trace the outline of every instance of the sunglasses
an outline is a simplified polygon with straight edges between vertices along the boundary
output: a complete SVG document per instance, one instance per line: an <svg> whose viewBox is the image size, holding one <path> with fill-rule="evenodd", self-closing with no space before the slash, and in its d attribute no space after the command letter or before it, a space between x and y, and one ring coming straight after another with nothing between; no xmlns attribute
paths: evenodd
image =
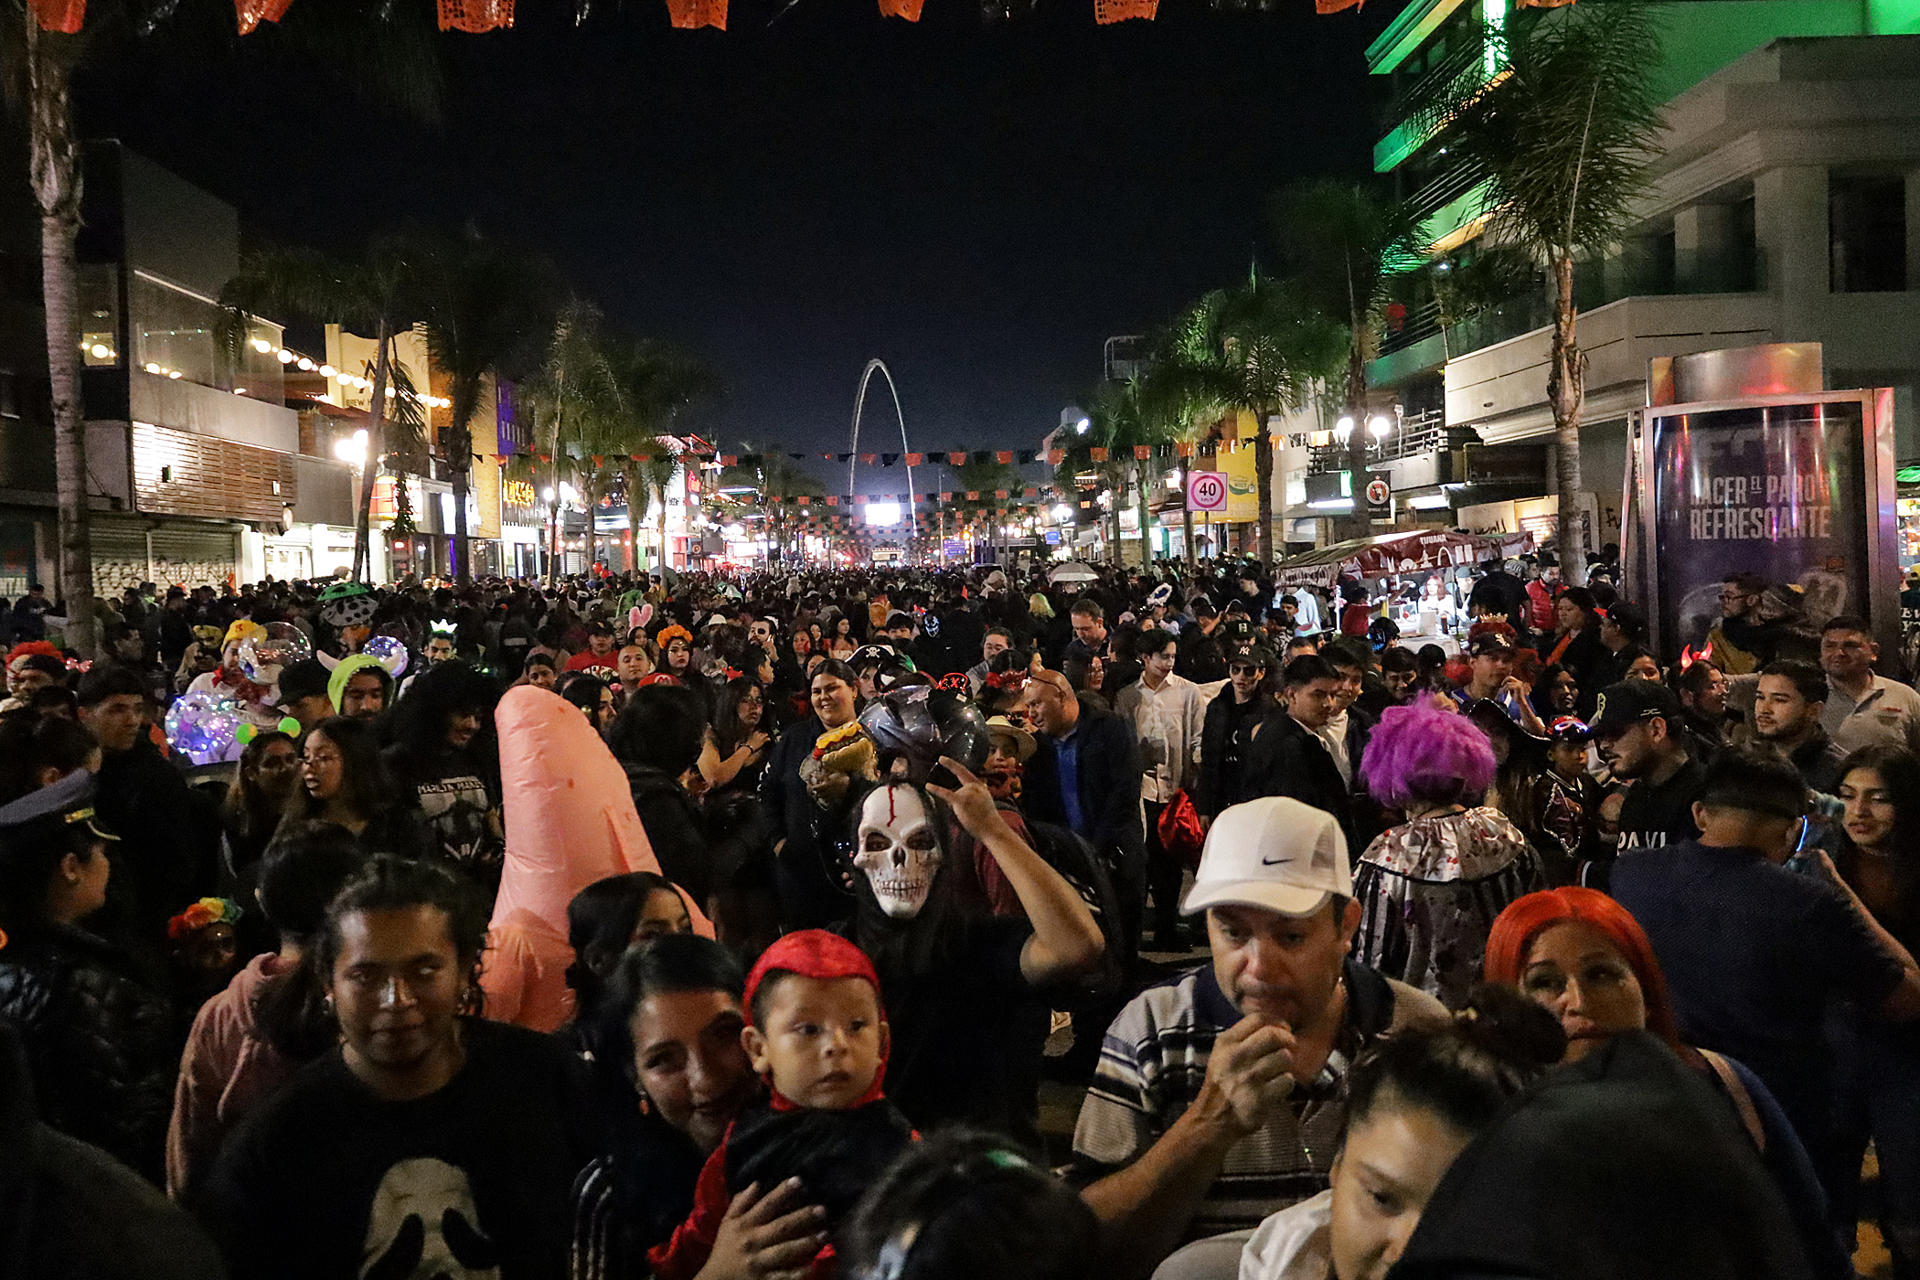
<svg viewBox="0 0 1920 1280"><path fill-rule="evenodd" d="M1249 665L1236 663L1229 666L1229 675L1248 675L1259 674L1264 668Z"/></svg>

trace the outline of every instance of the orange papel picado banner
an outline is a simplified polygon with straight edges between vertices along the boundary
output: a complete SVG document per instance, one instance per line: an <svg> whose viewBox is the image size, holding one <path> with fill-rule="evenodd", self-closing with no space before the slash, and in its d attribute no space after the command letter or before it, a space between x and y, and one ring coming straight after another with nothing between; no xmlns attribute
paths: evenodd
<svg viewBox="0 0 1920 1280"><path fill-rule="evenodd" d="M441 30L454 30L472 33L480 33L513 27L515 0L438 0L438 23Z"/></svg>

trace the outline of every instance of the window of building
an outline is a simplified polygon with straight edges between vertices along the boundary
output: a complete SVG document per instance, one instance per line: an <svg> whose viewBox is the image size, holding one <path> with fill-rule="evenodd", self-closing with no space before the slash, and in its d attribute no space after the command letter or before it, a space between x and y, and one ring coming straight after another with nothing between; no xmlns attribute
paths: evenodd
<svg viewBox="0 0 1920 1280"><path fill-rule="evenodd" d="M1834 292L1900 291L1906 288L1906 238L1905 177L1900 173L1835 171L1829 173L1830 287Z"/></svg>
<svg viewBox="0 0 1920 1280"><path fill-rule="evenodd" d="M255 319L250 320L236 357L228 356L218 339L221 309L217 303L136 270L128 288L134 346L134 365L148 373L251 396L275 405L283 402L284 372L276 353L281 341L280 327Z"/></svg>
<svg viewBox="0 0 1920 1280"><path fill-rule="evenodd" d="M121 362L121 343L118 268L107 264L84 264L79 267L77 280L79 296L81 332L80 342L83 364L88 367L117 367Z"/></svg>

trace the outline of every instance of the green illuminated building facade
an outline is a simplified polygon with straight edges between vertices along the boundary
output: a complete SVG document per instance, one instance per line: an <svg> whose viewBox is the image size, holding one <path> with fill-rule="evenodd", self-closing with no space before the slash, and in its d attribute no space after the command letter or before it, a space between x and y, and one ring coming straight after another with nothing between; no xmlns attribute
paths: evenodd
<svg viewBox="0 0 1920 1280"><path fill-rule="evenodd" d="M1665 144L1632 234L1605 263L1587 263L1577 276L1581 344L1590 358L1582 465L1601 541L1612 540L1618 521L1627 411L1643 403L1646 366L1651 357L1776 341L1822 343L1828 386L1892 385L1897 389L1900 460L1917 461L1910 388L1920 381L1920 65L1920 0L1677 0L1667 5L1663 45L1650 51L1669 99ZM1433 439L1505 451L1504 476L1537 462L1537 497L1549 492L1551 415L1545 402L1548 315L1544 287L1443 324L1432 288L1415 273L1392 312L1369 382ZM1371 72L1392 80L1374 167L1423 213L1438 263L1459 261L1477 251L1478 178L1449 161L1443 140L1425 135L1415 109L1438 82L1496 72L1482 32L1510 20L1509 0L1415 0L1366 51ZM1527 505L1474 488L1471 467L1454 466L1450 485L1396 484L1396 523L1424 521L1487 528L1527 523ZM1434 472L1387 446L1380 466L1418 476Z"/></svg>

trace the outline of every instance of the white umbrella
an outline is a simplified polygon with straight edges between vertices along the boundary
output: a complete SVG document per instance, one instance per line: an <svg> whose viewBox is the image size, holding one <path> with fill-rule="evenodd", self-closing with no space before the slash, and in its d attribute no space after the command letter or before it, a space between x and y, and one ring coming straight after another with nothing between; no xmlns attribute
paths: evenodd
<svg viewBox="0 0 1920 1280"><path fill-rule="evenodd" d="M1051 584L1088 582L1097 581L1099 575L1087 565L1081 562L1068 562L1050 571L1048 579Z"/></svg>

